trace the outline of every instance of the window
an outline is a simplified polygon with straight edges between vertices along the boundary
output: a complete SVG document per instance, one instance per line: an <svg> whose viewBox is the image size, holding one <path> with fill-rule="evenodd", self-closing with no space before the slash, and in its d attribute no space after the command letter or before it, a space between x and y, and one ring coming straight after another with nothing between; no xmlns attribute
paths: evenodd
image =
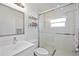
<svg viewBox="0 0 79 59"><path fill-rule="evenodd" d="M51 27L65 27L66 18L57 18L59 19L54 19L50 21L51 25Z"/></svg>

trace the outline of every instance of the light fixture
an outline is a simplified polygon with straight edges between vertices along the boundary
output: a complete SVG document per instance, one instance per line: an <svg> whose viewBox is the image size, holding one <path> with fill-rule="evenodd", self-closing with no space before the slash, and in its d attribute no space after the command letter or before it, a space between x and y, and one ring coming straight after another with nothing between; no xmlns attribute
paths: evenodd
<svg viewBox="0 0 79 59"><path fill-rule="evenodd" d="M24 8L24 3L13 3L22 8Z"/></svg>

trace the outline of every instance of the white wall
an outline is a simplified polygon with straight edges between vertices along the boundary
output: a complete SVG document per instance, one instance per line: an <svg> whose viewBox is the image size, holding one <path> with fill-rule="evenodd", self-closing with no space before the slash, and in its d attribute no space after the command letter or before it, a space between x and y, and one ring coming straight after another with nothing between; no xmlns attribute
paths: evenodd
<svg viewBox="0 0 79 59"><path fill-rule="evenodd" d="M29 19L28 20L28 16L32 16L38 18L38 15L36 11L32 9L30 5L29 4L25 4L27 5L27 11L25 23L25 33L26 39L24 39L30 42L37 41L38 39L38 28L36 27L37 28L32 27L28 27L29 22L33 21Z"/></svg>

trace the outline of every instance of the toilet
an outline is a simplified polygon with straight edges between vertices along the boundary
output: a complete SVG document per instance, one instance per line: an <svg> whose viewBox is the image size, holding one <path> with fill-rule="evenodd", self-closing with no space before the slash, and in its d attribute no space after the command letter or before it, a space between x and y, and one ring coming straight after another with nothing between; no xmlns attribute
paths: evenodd
<svg viewBox="0 0 79 59"><path fill-rule="evenodd" d="M38 49L38 41L36 40L31 42L34 44L34 51L33 55L36 56L53 56L55 54L56 50L54 47L51 53L49 52L50 50L45 49L47 48L43 48L39 47Z"/></svg>
<svg viewBox="0 0 79 59"><path fill-rule="evenodd" d="M49 56L49 53L46 49L42 48L36 48L34 52L34 55L37 56Z"/></svg>
<svg viewBox="0 0 79 59"><path fill-rule="evenodd" d="M34 44L34 49L35 47L34 51L34 55L37 56L49 56L49 54L48 50L47 50L44 48L39 47L38 49L38 41L36 40L31 42Z"/></svg>

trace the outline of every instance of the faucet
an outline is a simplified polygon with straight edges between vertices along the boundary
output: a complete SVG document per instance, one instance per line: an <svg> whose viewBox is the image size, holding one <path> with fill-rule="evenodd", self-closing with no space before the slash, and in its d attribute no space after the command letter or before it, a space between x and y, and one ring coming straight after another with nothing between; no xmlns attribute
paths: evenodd
<svg viewBox="0 0 79 59"><path fill-rule="evenodd" d="M13 44L16 44L17 40L16 37L13 37Z"/></svg>

